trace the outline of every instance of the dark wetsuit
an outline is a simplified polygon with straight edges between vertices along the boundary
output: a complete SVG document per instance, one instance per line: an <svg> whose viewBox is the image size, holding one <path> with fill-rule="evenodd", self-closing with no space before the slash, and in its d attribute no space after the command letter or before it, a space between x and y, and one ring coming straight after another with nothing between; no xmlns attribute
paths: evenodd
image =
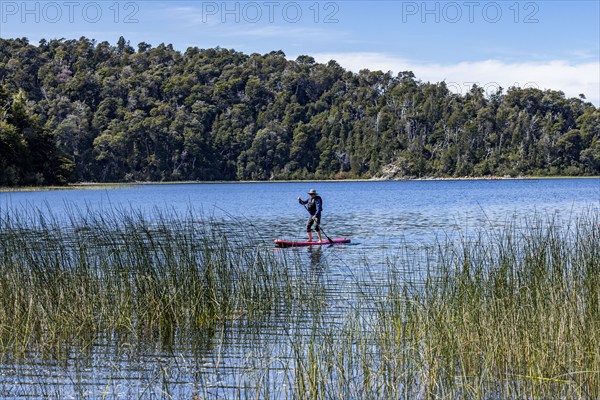
<svg viewBox="0 0 600 400"><path fill-rule="evenodd" d="M320 231L320 224L322 209L322 198L317 195L306 200L299 199L300 204L307 205L307 209L311 216L307 222L306 229L307 233L311 231L313 224L315 224L315 231L318 232Z"/></svg>

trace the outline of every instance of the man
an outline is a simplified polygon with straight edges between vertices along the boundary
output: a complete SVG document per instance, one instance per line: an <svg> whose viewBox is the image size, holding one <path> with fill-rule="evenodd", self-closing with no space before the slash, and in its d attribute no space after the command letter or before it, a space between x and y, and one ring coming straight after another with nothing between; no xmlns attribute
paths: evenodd
<svg viewBox="0 0 600 400"><path fill-rule="evenodd" d="M312 243L312 229L313 223L315 226L315 230L317 233L319 239L319 243L323 241L321 235L320 224L322 209L322 199L317 193L315 189L310 189L308 193L311 197L307 200L302 200L300 196L298 198L299 203L305 206L311 216L307 222L306 228L308 236L308 241Z"/></svg>

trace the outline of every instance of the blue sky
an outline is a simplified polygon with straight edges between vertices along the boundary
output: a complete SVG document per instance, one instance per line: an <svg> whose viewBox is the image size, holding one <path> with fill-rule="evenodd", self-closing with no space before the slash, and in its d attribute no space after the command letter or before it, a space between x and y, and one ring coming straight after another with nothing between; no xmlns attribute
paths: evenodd
<svg viewBox="0 0 600 400"><path fill-rule="evenodd" d="M284 0L230 1L106 1L67 0L45 1L0 0L0 38L28 37L35 44L42 38L77 38L84 36L113 44L123 35L135 48L140 41L151 44L168 43L182 51L191 46L202 48L220 47L233 49L250 54L282 50L291 60L300 55L312 55L319 63L334 59L345 68L356 72L363 68L396 72L412 70L418 79L433 82L446 81L451 90L463 94L475 82L492 94L497 88L514 86L561 90L572 98L582 93L596 105L600 105L600 1L347 1L290 1Z"/></svg>

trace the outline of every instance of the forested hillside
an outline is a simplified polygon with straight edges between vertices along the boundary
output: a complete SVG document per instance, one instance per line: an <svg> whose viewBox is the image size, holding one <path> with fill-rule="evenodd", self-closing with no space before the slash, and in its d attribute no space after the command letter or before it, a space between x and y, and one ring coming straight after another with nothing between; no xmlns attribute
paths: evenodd
<svg viewBox="0 0 600 400"><path fill-rule="evenodd" d="M386 178L545 175L600 175L600 109L580 98L566 98L562 92L512 88L488 96L477 85L464 95L453 94L444 83L421 82L411 71L394 75L376 71L348 72L333 61L320 65L307 55L290 62L282 52L247 55L233 50L189 48L183 53L164 43L155 47L141 42L135 49L122 37L116 45L83 38L76 40L51 40L32 45L26 39L0 40L0 185L51 184L84 181L143 181Z"/></svg>

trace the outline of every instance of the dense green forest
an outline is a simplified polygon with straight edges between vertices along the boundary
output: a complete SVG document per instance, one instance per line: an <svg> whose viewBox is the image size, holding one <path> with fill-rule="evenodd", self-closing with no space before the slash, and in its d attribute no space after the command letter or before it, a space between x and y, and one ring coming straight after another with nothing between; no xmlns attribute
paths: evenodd
<svg viewBox="0 0 600 400"><path fill-rule="evenodd" d="M582 98L565 98L564 92L515 88L501 89L489 96L477 85L464 95L453 94L444 83L420 82L413 72L389 73L365 70L355 73L345 70L334 61L321 65L308 55L289 61L281 51L247 55L233 50L188 48L183 54L170 45L139 43L135 49L122 37L116 45L87 39L42 41L36 46L23 39L0 40L0 185L60 184L85 181L163 181L449 177L553 175L600 175L600 109Z"/></svg>

